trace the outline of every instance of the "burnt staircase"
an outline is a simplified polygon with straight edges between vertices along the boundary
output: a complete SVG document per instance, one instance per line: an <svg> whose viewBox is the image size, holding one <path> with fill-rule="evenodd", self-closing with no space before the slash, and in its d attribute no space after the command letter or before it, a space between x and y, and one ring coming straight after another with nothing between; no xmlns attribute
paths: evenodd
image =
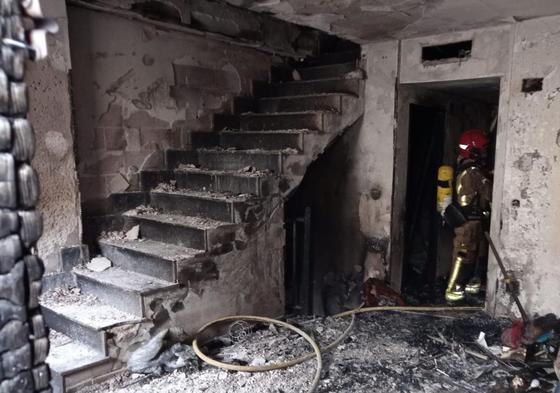
<svg viewBox="0 0 560 393"><path fill-rule="evenodd" d="M129 349L158 329L175 325L190 333L214 317L242 312L261 313L277 316L283 312L282 251L284 245L283 216L283 201L300 183L309 164L325 151L331 142L362 116L364 79L359 51L347 51L323 54L290 67L277 68L271 71L271 83L255 83L252 97L239 97L233 101L231 113L215 115L213 132L193 132L190 149L166 151L166 170L141 172L140 190L111 196L118 215L112 217L114 233L106 233L98 239L100 253L112 261L112 267L98 273L79 266L73 270L73 277L80 290L75 301L44 301L45 318L52 329L69 337L68 348L54 347L51 353L51 362L58 391L69 391L119 369ZM275 288L260 288L254 277L266 273L268 261L257 261L259 247L280 250L269 274L277 276ZM270 308L258 308L257 299L251 299L251 284L255 286L257 297L270 296ZM140 238L126 237L124 233L139 226ZM64 356L72 353L82 360L63 361Z"/></svg>

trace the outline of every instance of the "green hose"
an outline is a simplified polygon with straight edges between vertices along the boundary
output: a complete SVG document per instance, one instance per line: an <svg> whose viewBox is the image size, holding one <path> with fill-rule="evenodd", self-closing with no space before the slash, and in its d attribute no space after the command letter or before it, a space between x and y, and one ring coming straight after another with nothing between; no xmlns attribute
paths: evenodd
<svg viewBox="0 0 560 393"><path fill-rule="evenodd" d="M192 343L193 349L199 358L211 365L220 368L228 370L247 372L262 372L288 368L304 362L314 357L317 359L317 367L311 387L308 389L308 393L313 393L318 386L322 369L322 354L329 352L337 346L350 332L353 328L357 314L382 311L413 312L470 312L481 311L482 307L419 307L397 306L384 306L380 307L371 307L359 308L337 314L332 318L352 317L350 324L340 336L330 344L321 350L315 340L300 329L288 323L271 318L256 316L231 316L217 319L200 328ZM200 348L198 342L198 336L209 327L217 323L239 320L261 322L265 322L284 327L297 333L310 343L314 351L302 356L286 362L256 366L244 366L220 362L204 354Z"/></svg>

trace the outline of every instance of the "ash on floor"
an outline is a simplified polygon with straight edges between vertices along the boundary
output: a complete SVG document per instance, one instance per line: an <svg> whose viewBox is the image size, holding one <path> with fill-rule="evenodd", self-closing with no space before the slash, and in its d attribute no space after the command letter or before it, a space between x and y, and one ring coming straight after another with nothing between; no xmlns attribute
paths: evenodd
<svg viewBox="0 0 560 393"><path fill-rule="evenodd" d="M500 344L500 335L506 321L492 319L482 313L465 315L433 315L385 312L358 316L352 332L337 348L323 357L324 365L318 392L423 392L427 393L446 392L512 392L511 384L516 372L490 358L471 349L470 345L476 340L481 331L486 333L486 340L489 346ZM84 389L81 393L173 393L177 392L196 393L257 393L305 392L310 385L316 366L313 360L288 369L255 374L223 371L194 360L189 366L159 377L149 377L127 374L101 385ZM259 365L287 360L308 352L310 348L303 339L291 332L261 325L239 324L230 328L229 334L221 338L221 345L208 350L216 359L239 364ZM298 318L290 321L312 335L324 347L343 332L351 320ZM531 392L551 391L538 387Z"/></svg>

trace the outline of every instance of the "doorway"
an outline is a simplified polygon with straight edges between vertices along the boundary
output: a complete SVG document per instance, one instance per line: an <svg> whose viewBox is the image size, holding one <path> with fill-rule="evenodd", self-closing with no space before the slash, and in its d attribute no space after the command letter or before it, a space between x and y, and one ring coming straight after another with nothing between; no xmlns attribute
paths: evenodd
<svg viewBox="0 0 560 393"><path fill-rule="evenodd" d="M438 167L445 165L452 167L455 174L459 164L459 138L464 131L475 128L483 130L490 141L486 166L487 174L493 171L500 84L498 78L440 83L405 85L399 86L399 127L397 131L395 159L395 186L393 198L393 242L391 260L391 280L394 287L399 288L407 303L414 305L428 305L445 303L445 291L453 262L453 248L454 230L437 210ZM482 244L477 259L478 271L484 285L486 280L488 245ZM469 297L461 304L484 304L485 298L483 290L479 295Z"/></svg>
<svg viewBox="0 0 560 393"><path fill-rule="evenodd" d="M435 209L436 203L436 189L433 185L437 183L437 171L443 160L445 137L445 117L446 113L444 108L436 108L415 104L410 105L407 193L406 194L405 243L404 257L403 288L418 291L418 283L429 288L435 285L436 264L431 262L437 259L439 229L441 222Z"/></svg>

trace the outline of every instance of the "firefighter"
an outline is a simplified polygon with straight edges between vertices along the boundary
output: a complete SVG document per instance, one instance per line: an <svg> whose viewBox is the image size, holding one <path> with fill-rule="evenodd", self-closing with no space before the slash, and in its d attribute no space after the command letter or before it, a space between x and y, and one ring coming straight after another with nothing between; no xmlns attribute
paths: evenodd
<svg viewBox="0 0 560 393"><path fill-rule="evenodd" d="M466 293L476 295L481 291L481 277L484 270L487 256L487 246L484 233L489 223L491 200L492 183L488 169L488 155L489 139L481 129L470 129L461 134L459 144L459 153L455 181L455 189L454 208L461 217L461 222L454 230L455 234L453 242L453 263L445 295L447 302L455 302L463 300Z"/></svg>

